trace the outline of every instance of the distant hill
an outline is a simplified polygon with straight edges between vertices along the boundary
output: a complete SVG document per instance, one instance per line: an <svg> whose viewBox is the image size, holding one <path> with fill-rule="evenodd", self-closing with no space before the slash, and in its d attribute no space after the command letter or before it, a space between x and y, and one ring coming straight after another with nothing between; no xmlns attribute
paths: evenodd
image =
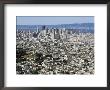
<svg viewBox="0 0 110 90"><path fill-rule="evenodd" d="M83 30L81 31L85 30L90 32L94 32L94 23L75 23L73 24L65 24L51 25L16 25L16 29L19 30L32 30L33 31L38 29L41 30L43 26L44 26L49 29L54 28L59 28L57 29L63 28L68 29L72 29Z"/></svg>

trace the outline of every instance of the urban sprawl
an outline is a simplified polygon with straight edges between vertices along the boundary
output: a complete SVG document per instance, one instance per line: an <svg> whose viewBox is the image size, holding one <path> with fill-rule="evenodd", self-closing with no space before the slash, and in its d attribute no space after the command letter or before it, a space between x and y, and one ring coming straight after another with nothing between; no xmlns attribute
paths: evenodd
<svg viewBox="0 0 110 90"><path fill-rule="evenodd" d="M35 30L27 30L17 29L16 32L16 73L19 74L42 74L46 75L61 74L59 75L66 74L72 75L74 74L83 75L94 74L94 33L92 32L81 32L81 31L76 29L58 28L47 28L46 26L42 26L42 28L38 28ZM86 28L85 31L87 31Z"/></svg>

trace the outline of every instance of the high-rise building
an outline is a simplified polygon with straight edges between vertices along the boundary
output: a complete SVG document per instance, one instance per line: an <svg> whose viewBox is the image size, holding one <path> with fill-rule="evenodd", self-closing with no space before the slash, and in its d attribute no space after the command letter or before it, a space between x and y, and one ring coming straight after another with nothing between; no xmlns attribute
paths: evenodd
<svg viewBox="0 0 110 90"><path fill-rule="evenodd" d="M46 26L42 26L42 30L45 30L46 28Z"/></svg>
<svg viewBox="0 0 110 90"><path fill-rule="evenodd" d="M55 29L54 32L54 39L60 39L60 36L59 29Z"/></svg>

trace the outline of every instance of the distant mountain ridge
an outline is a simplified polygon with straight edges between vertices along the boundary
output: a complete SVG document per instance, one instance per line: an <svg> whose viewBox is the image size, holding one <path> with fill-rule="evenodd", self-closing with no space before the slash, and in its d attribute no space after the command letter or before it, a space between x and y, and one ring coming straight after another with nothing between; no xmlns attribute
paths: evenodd
<svg viewBox="0 0 110 90"><path fill-rule="evenodd" d="M86 29L88 31L94 32L94 23L76 23L72 24L64 24L52 25L16 25L16 29L19 30L33 30L31 31L39 29L42 30L42 27L44 26L49 29L56 28L61 29L59 28L72 29L85 30Z"/></svg>

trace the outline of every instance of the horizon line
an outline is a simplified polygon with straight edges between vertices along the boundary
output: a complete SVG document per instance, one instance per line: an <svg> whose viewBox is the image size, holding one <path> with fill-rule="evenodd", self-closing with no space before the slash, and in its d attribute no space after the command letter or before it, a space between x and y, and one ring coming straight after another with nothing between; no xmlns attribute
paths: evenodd
<svg viewBox="0 0 110 90"><path fill-rule="evenodd" d="M63 24L15 24L18 25L65 25ZM73 24L84 24L82 23L70 23ZM93 22L87 22L90 23L95 23ZM85 21L84 23L86 23Z"/></svg>

